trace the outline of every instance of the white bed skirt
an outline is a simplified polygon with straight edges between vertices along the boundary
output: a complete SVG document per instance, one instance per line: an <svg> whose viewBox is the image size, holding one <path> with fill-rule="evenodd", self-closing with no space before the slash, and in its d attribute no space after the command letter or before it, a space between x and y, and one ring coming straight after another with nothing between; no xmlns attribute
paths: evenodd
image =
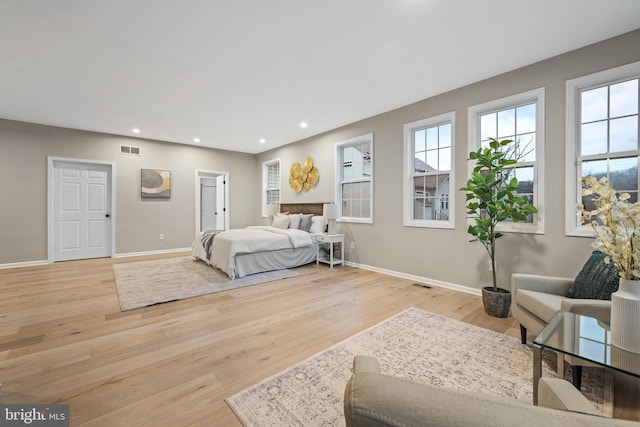
<svg viewBox="0 0 640 427"><path fill-rule="evenodd" d="M247 275L263 272L291 268L311 263L316 261L317 253L317 245L315 236L313 236L314 244L306 247L285 249L252 253L239 254L235 256L235 278L243 277ZM202 244L201 238L202 234L200 232L194 241L192 247L192 256L202 260L211 265L210 259L207 259L206 251Z"/></svg>
<svg viewBox="0 0 640 427"><path fill-rule="evenodd" d="M302 248L277 250L279 251L262 252L250 254L241 254L236 256L235 261L235 266L237 277L242 277L251 274L268 271L291 268L307 264L316 261L317 250L315 245Z"/></svg>

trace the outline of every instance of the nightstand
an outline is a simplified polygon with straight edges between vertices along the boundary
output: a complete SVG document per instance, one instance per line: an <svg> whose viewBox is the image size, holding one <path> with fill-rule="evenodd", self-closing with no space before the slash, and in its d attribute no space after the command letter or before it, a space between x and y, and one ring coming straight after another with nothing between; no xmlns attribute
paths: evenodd
<svg viewBox="0 0 640 427"><path fill-rule="evenodd" d="M330 265L330 269L335 265L344 265L344 234L317 234L317 244L318 242L316 264L322 262ZM339 257L339 259L335 258Z"/></svg>

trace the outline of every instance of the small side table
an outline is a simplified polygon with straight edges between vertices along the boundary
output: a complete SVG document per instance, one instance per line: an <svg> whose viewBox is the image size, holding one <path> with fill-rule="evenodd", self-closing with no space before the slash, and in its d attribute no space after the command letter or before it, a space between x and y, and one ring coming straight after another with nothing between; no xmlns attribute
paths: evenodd
<svg viewBox="0 0 640 427"><path fill-rule="evenodd" d="M322 262L330 265L330 268L337 264L344 266L344 234L317 234L317 244L318 242L316 264ZM339 251L340 259L335 259L334 246L337 242L340 247ZM328 258L322 249L322 248L328 245Z"/></svg>

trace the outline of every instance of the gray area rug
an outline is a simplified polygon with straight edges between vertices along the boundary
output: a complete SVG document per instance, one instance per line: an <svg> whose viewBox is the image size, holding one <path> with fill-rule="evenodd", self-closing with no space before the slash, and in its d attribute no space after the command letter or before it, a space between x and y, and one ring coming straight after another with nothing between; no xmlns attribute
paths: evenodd
<svg viewBox="0 0 640 427"><path fill-rule="evenodd" d="M292 426L344 426L343 405L344 388L350 376L353 358L359 354L376 356L380 362L382 373L440 386L508 397L532 403L532 350L514 338L415 308L410 308L311 357L277 374L226 399L227 403L245 426L277 427ZM605 396L607 377L600 369L583 367L582 391L603 412L611 414L610 396ZM549 352L543 360L543 376L555 377L555 354Z"/></svg>
<svg viewBox="0 0 640 427"><path fill-rule="evenodd" d="M225 273L189 256L137 262L114 264L113 268L117 292L119 299L121 310L125 311L160 303L189 298L282 279L301 275L297 272L287 269L254 274L232 280Z"/></svg>

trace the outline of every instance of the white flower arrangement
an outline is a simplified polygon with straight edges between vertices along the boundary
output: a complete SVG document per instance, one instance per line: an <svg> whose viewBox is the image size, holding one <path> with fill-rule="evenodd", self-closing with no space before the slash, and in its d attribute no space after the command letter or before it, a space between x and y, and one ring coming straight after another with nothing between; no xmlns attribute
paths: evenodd
<svg viewBox="0 0 640 427"><path fill-rule="evenodd" d="M619 270L620 277L629 280L640 280L640 202L629 203L630 196L627 192L618 195L605 177L598 180L591 175L582 179L583 196L592 195L596 209L587 211L581 203L577 206L585 223L591 223L596 239L591 246L607 255L605 259L606 263L613 262Z"/></svg>

